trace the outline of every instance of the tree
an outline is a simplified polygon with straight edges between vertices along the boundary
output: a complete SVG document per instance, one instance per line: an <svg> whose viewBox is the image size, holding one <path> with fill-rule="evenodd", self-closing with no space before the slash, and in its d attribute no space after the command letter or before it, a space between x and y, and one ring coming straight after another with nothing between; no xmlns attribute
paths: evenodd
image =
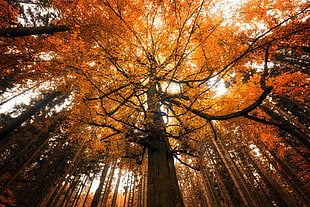
<svg viewBox="0 0 310 207"><path fill-rule="evenodd" d="M215 110L220 111L219 106L213 106L211 87L208 83L213 78L221 78L226 74L248 72L248 68L244 67L246 61L262 52L289 36L307 29L305 25L292 30L282 27L284 23L290 20L294 21L304 15L306 9L291 16L287 16L277 24L272 24L266 19L267 28L265 32L261 32L252 39L250 33L243 41L248 44L239 44L240 36L223 24L224 20L205 13L211 6L210 2L201 1L175 2L165 1L138 1L134 2L124 1L106 1L102 4L96 1L88 2L82 1L75 4L79 10L70 12L83 17L78 21L74 20L74 24L77 29L75 43L71 38L67 44L75 49L63 62L63 66L73 69L79 78L85 80L81 86L79 93L85 100L81 102L79 113L84 112L83 124L99 127L98 136L103 140L109 140L109 148L119 156L142 159L147 156L148 168L148 206L183 206L173 163L173 157L177 153L189 154L190 148L183 146L191 139L198 141L208 123L213 120L226 120L243 116L248 117L251 112L258 108L271 92L272 86L265 86L264 79L267 74L261 74L261 78L256 80L256 84L261 83L261 89L257 88L252 96L246 96L247 102L240 104L240 98L235 104L230 106L233 110L228 109L223 110L223 114L211 114ZM115 147L119 149L120 145L127 146L125 142L131 142L131 148L123 156L123 151L112 149ZM71 56L79 57L76 63L72 62ZM100 5L98 10L91 10L96 5ZM67 21L69 25L73 20L69 16ZM188 12L180 13L183 8ZM213 52L207 49L213 47Z"/></svg>
<svg viewBox="0 0 310 207"><path fill-rule="evenodd" d="M282 170L275 165L279 163L286 167L285 159L273 151L275 146L279 147L287 153L293 145L296 154L309 153L304 125L304 113L296 112L302 121L296 122L292 119L286 122L289 112L280 115L280 110L274 110L274 102L269 98L281 93L281 89L293 81L284 82L285 74L275 72L268 63L279 54L279 49L286 44L291 44L297 47L307 43L298 40L299 35L303 37L309 32L308 19L309 6L301 2L291 1L281 5L277 2L261 1L250 1L242 12L234 14L236 19L225 18L225 12L216 12L212 1L171 1L167 0L129 1L106 0L102 1L79 0L81 1L53 1L54 5L62 11L61 24L71 27L72 31L56 36L50 36L45 39L52 45L51 51L55 53L43 70L52 80L66 83L62 90L71 90L73 95L69 129L65 131L65 137L80 144L72 161L47 202L47 206L69 203L75 192L79 193L84 184L83 175L100 168L99 162L104 162L100 184L91 205L97 206L104 187L106 175L110 160L119 160L123 169L130 169L147 167L147 206L185 206L180 189L176 170L177 162L197 171L201 171L201 178L209 192L204 195L207 202L220 207L222 203L235 206L262 206L269 204L298 206L309 201L309 197L296 189L289 174L290 170ZM109 160L101 160L84 172L83 163L76 158L88 153L108 156ZM258 149L268 149L271 153L265 153L258 158L250 154L253 144ZM217 96L216 85L223 81L228 92L222 96ZM283 130L296 138L288 140L278 135L277 129ZM301 99L306 99L298 93L301 86L295 84L294 90L290 92ZM124 203L133 203L134 195L125 193ZM129 181L127 192L134 192L135 181ZM290 76L306 80L309 76L291 73ZM258 201L257 191L263 196L264 200ZM305 156L300 156L297 163L303 163ZM283 117L282 121L275 120L276 115ZM262 70L255 69L256 65L263 65ZM17 81L19 73L11 75ZM36 72L38 80L42 80L41 74ZM277 175L272 178L272 171L276 171ZM302 131L303 137L295 136ZM201 180L192 179L191 184ZM291 157L288 166L293 166ZM202 192L191 192L198 196ZM188 175L190 171L181 172ZM259 145L265 141L267 145ZM207 165L207 157L211 164ZM254 143L255 137L259 144ZM270 137L267 143L266 137ZM229 144L233 145L231 150Z"/></svg>

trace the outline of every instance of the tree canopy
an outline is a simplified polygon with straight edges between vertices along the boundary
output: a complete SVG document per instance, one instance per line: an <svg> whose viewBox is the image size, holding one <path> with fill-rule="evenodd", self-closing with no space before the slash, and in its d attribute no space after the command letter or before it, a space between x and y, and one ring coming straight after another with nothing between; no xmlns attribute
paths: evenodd
<svg viewBox="0 0 310 207"><path fill-rule="evenodd" d="M4 191L0 196L0 206L168 206L306 206L310 203L309 190L309 150L310 146L309 71L309 18L310 4L306 1L251 0L238 2L219 0L130 0L24 1L0 1L0 75L1 79L0 90L2 111L0 133L1 149L0 188ZM21 104L23 95L30 98L29 104ZM27 191L31 186L35 195ZM40 8L36 14L31 8ZM18 104L12 107L13 100Z"/></svg>

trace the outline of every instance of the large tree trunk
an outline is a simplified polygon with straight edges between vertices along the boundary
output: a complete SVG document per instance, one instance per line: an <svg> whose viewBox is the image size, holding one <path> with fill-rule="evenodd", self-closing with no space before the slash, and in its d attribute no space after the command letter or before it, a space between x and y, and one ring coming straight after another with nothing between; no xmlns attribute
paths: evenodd
<svg viewBox="0 0 310 207"><path fill-rule="evenodd" d="M150 68L151 75L151 79L149 85L149 89L147 93L147 105L148 107L147 118L150 122L146 129L150 132L147 138L149 143L148 154L148 164L147 187L147 207L183 207L184 205L178 184L178 182L175 169L172 155L170 153L170 148L168 139L166 135L164 123L162 116L161 117L160 102L156 96L158 91L157 86L158 84L155 78L156 71L154 66Z"/></svg>
<svg viewBox="0 0 310 207"><path fill-rule="evenodd" d="M183 207L184 205L181 194L179 189L178 182L175 169L173 157L170 153L170 148L168 140L165 131L164 122L161 115L160 104L158 98L156 98L158 84L154 77L156 73L155 68L151 67L150 70L152 77L149 84L149 89L147 93L147 100L148 110L147 119L151 122L147 127L149 134L147 138L149 142L148 155L147 195L147 207Z"/></svg>
<svg viewBox="0 0 310 207"><path fill-rule="evenodd" d="M64 26L44 26L40 27L26 27L14 28L10 28L0 29L0 37L18 37L34 35L45 34L52 34L57 32L61 32L68 31L69 29L68 27Z"/></svg>
<svg viewBox="0 0 310 207"><path fill-rule="evenodd" d="M163 137L155 136L151 138L151 144L152 148L149 148L148 153L148 166L147 201L147 207L182 207L184 206L178 184L176 173L172 156L169 154L169 150Z"/></svg>

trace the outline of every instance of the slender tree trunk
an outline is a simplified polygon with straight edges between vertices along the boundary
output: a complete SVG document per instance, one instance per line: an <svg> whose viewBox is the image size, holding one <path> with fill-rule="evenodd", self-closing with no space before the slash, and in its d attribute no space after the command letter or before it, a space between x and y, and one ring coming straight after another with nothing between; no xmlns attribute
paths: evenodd
<svg viewBox="0 0 310 207"><path fill-rule="evenodd" d="M76 178L75 176L74 178L63 197L63 199L60 205L60 206L69 207L67 206L72 206L73 202L73 199L70 198L75 194L73 193L76 193L75 189L79 186L81 181L80 180L81 176L79 174Z"/></svg>
<svg viewBox="0 0 310 207"><path fill-rule="evenodd" d="M116 166L116 162L112 163L112 165L109 175L106 186L105 186L103 195L102 196L102 201L100 207L105 207L107 203L111 189L113 179Z"/></svg>
<svg viewBox="0 0 310 207"><path fill-rule="evenodd" d="M116 206L116 202L118 194L119 187L121 178L122 176L121 177L122 173L122 171L123 170L119 169L118 177L116 183L112 199L111 207L115 207Z"/></svg>
<svg viewBox="0 0 310 207"><path fill-rule="evenodd" d="M242 178L239 176L235 165L234 167L234 163L231 163L229 158L231 158L228 155L228 160L223 153L223 152L218 143L214 140L213 139L213 143L215 147L227 169L236 187L241 198L243 202L243 205L248 207L252 206L250 204L250 200L247 193L245 192L246 190L242 187L244 186L241 181Z"/></svg>
<svg viewBox="0 0 310 207"><path fill-rule="evenodd" d="M18 168L18 169L10 179L6 185L9 186L14 182L17 177L27 165L29 165L33 159L37 156L42 149L48 142L50 139L57 131L53 131L51 135L47 134L48 132L48 131L44 131L39 135L45 137L45 139L31 156L24 162L22 166Z"/></svg>
<svg viewBox="0 0 310 207"><path fill-rule="evenodd" d="M92 186L96 176L95 177L95 173L90 179L90 183L86 193L86 195L83 202L82 206L86 206L88 198L91 188L91 186Z"/></svg>
<svg viewBox="0 0 310 207"><path fill-rule="evenodd" d="M102 193L103 185L104 187L104 182L106 178L107 173L109 169L109 165L107 164L106 163L102 171L100 178L100 182L98 188L97 188L91 204L91 207L97 207L100 202L100 198Z"/></svg>
<svg viewBox="0 0 310 207"><path fill-rule="evenodd" d="M68 27L64 26L44 26L40 27L26 27L14 28L10 28L0 29L0 37L20 37L33 35L48 34L52 34L57 32L61 32L68 31L69 29Z"/></svg>
<svg viewBox="0 0 310 207"><path fill-rule="evenodd" d="M147 172L145 171L143 171L143 175L141 176L143 176L142 191L142 198L141 207L145 207L147 204L147 182L148 184L147 179Z"/></svg>
<svg viewBox="0 0 310 207"><path fill-rule="evenodd" d="M264 167L259 167L254 159L251 158L251 156L247 157L254 167L256 171L259 175L267 187L268 196L267 194L266 196L269 202L274 202L280 206L287 206L285 202L282 197L283 195L279 192L278 192L277 188L274 187L270 181L271 176L269 175L265 172L262 171L264 171ZM263 191L266 192L266 190Z"/></svg>
<svg viewBox="0 0 310 207"><path fill-rule="evenodd" d="M76 193L76 197L75 195L74 201L72 205L72 207L76 207L79 203L80 198L84 190L86 184L88 180L88 176L85 176L85 177L81 184L80 185L80 186L77 192Z"/></svg>
<svg viewBox="0 0 310 207"><path fill-rule="evenodd" d="M56 91L49 94L44 98L43 99L36 103L36 105L32 107L23 113L23 114L16 118L11 121L8 125L8 126L0 130L0 141L3 141L12 131L18 127L25 121L28 119L42 108L44 107L52 101L58 96L61 95L61 92Z"/></svg>
<svg viewBox="0 0 310 207"><path fill-rule="evenodd" d="M308 193L306 192L310 192L310 190L309 185L299 178L296 174L283 160L279 158L275 152L266 145L267 144L262 143L262 145L272 156L275 161L273 164L277 171L290 185L290 186L293 190L295 195L294 197L298 197L298 201L299 200L305 203L310 203L310 197Z"/></svg>
<svg viewBox="0 0 310 207"><path fill-rule="evenodd" d="M12 96L12 97L7 98L7 99L2 101L1 103L0 101L0 106L6 103L19 96L26 93L26 92L31 90L35 88L39 88L38 87L40 83L39 81L39 83L34 85L31 87L25 89L21 92L17 94Z"/></svg>
<svg viewBox="0 0 310 207"><path fill-rule="evenodd" d="M217 182L218 188L222 191L220 192L221 194L223 199L228 206L237 206L240 202L241 197L240 199L237 195L236 197L237 191L233 186L232 188L232 181L229 176L224 176L223 168L222 166L222 162L224 166L224 164L221 158L219 157L217 158L221 161L216 161L212 155L209 147L205 146L203 147L204 151L204 154L205 152L207 157L206 159L212 164L212 168L214 168L214 175L216 179L217 180L212 182ZM212 196L213 197L212 201L218 203L215 205L220 206L219 196L215 196L214 192ZM207 178L210 185L214 184L212 183L209 175L207 175ZM231 187L228 189L227 185ZM206 171L204 168L203 171ZM218 152L216 155L218 156ZM212 191L214 191L213 188ZM207 174L206 172L204 173ZM212 206L214 205L209 205Z"/></svg>
<svg viewBox="0 0 310 207"><path fill-rule="evenodd" d="M130 185L128 187L128 196L127 203L127 207L131 207L132 194L132 190L135 182L133 173L135 172L132 172L130 176L130 181L131 179Z"/></svg>
<svg viewBox="0 0 310 207"><path fill-rule="evenodd" d="M127 201L127 197L129 193L128 194L128 189L131 184L131 177L129 172L127 173L126 186L124 186L125 190L124 194L125 194L123 201L123 207L126 207L127 202L125 201Z"/></svg>
<svg viewBox="0 0 310 207"><path fill-rule="evenodd" d="M282 113L281 115L277 113L268 107L264 106L261 106L262 110L272 117L275 121L279 121L286 125L280 128L294 137L291 138L295 138L294 143L296 143L296 141L304 145L305 147L310 148L310 140L308 135L303 132L289 121L284 118L286 116ZM295 145L299 145L297 144L292 144ZM297 148L300 146L296 146ZM291 140L290 143L292 143Z"/></svg>
<svg viewBox="0 0 310 207"><path fill-rule="evenodd" d="M62 185L61 186L62 182L59 182L59 187L55 189L47 203L46 206L47 207L53 206L59 199L64 190L67 185L69 181L71 176L69 176L66 178L65 178L68 174L72 175L73 173L77 168L81 160L76 160L78 159L81 153L85 143L83 143L78 149L73 158L69 166L64 174L64 179L63 179L65 183Z"/></svg>

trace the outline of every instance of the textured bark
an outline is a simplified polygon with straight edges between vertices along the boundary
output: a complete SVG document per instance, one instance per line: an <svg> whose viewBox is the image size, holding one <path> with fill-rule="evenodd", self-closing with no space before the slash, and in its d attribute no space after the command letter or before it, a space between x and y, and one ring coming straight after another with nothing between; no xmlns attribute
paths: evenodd
<svg viewBox="0 0 310 207"><path fill-rule="evenodd" d="M26 27L14 28L10 28L0 29L0 37L20 37L33 35L48 34L52 34L58 32L70 31L69 30L69 28L65 26L43 26L41 27Z"/></svg>
<svg viewBox="0 0 310 207"><path fill-rule="evenodd" d="M147 100L148 110L147 119L151 122L147 128L149 134L147 138L149 142L148 155L147 196L147 207L183 207L184 205L181 194L179 188L173 158L171 153L170 155L170 147L165 133L163 120L161 116L160 104L156 96L157 88L157 84L156 80L151 80L147 94ZM156 73L154 68L149 69L153 75Z"/></svg>
<svg viewBox="0 0 310 207"><path fill-rule="evenodd" d="M153 137L151 143L152 148L148 149L148 180L147 203L147 207L182 207L184 206L179 188L175 170L172 156L169 154L169 150L167 148L166 142L163 138L157 137Z"/></svg>

